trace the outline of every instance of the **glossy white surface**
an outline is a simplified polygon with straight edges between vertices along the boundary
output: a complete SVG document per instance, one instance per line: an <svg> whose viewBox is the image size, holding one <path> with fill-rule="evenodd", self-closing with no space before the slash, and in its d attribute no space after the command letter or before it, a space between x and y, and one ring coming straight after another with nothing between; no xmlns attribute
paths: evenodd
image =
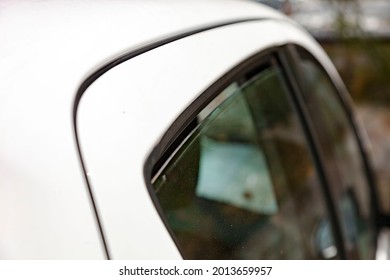
<svg viewBox="0 0 390 280"><path fill-rule="evenodd" d="M73 133L72 106L77 89L84 79L98 67L120 54L160 38L214 23L253 17L281 17L272 11L249 2L224 0L174 1L21 1L5 0L0 2L0 238L0 258L44 259L73 258L104 258L104 252L80 166ZM141 182L141 172L144 158L157 138L172 119L213 77L206 70L202 77L207 79L184 95L179 95L166 103L161 103L161 96L173 97L166 86L175 84L161 78L154 84L165 91L155 91L153 95L144 89L133 95L131 101L133 107L127 107L123 115L122 104L112 117L101 123L101 132L113 130L111 136L119 137L116 141L103 137L91 147L90 153L103 148L103 153L95 156L90 161L104 163L107 169L99 169L101 180L95 180L100 203L105 206L102 194L114 206L104 208L105 224L114 227L106 230L115 233L116 242L110 238L110 246L116 249L113 256L124 257L158 257L176 258L178 255L157 217ZM145 57L147 65L131 64L140 68L132 71L146 73L146 69L174 73L176 60L172 65L159 65ZM134 89L140 85L129 83L125 85L109 84L109 90L114 94L122 94L127 87ZM97 103L90 103L94 109L99 108L110 111L115 104ZM128 186L135 186L138 190L133 198L128 198ZM124 147L138 147L134 150L126 150L117 158L115 150ZM212 63L219 62L209 55L205 49L202 58ZM142 230L134 229L133 220L129 220L128 214L141 224ZM129 131L123 131L124 126L137 132L140 137L130 137ZM176 73L183 81L192 80L186 73ZM183 53L174 56L186 62L187 56ZM112 177L113 169L126 177ZM104 126L118 119L117 125L111 128ZM93 130L88 136L89 141L95 137L97 131ZM125 176L130 171L136 174L134 179ZM219 65L218 71L232 63ZM119 170L115 169L118 164L123 164ZM110 223L105 219L114 216ZM122 186L122 190L116 191L117 186ZM177 87L173 93L177 93L181 87ZM134 119L139 120L133 128ZM136 207L130 208L133 200ZM119 100L111 98L111 103ZM119 198L117 203L111 198ZM168 242L164 246L159 241ZM138 244L133 248L128 244ZM151 118L150 111L156 117ZM154 110L161 111L155 115ZM109 188L114 190L110 195ZM119 146L109 146L113 143Z"/></svg>
<svg viewBox="0 0 390 280"><path fill-rule="evenodd" d="M215 29L173 42L132 59L110 70L88 88L81 101L78 112L78 125L81 145L92 184L102 216L102 221L107 233L108 243L113 258L175 258L180 257L175 246L161 221L148 193L144 182L143 165L153 146L182 111L200 94L222 75L248 57L267 48L288 43L297 43L309 49L333 72L333 69L325 55L315 42L298 28L284 21L270 20L247 23L242 23Z"/></svg>

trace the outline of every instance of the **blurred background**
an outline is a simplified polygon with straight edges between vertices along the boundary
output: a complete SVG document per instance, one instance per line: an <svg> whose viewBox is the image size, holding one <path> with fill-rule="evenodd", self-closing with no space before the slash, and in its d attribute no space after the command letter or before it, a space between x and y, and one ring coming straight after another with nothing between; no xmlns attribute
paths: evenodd
<svg viewBox="0 0 390 280"><path fill-rule="evenodd" d="M323 47L333 61L345 83L353 99L358 120L364 125L370 144L370 154L376 176L379 194L381 199L382 208L390 214L390 0L253 0L268 5L285 13L305 27L317 40Z"/></svg>

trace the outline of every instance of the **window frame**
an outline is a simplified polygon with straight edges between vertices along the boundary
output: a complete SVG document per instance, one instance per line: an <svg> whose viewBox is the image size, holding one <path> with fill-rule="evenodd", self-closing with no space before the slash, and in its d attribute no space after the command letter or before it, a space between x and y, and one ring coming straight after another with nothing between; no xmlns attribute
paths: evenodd
<svg viewBox="0 0 390 280"><path fill-rule="evenodd" d="M343 244L340 225L330 193L326 176L323 170L323 165L316 140L313 136L313 131L308 120L309 117L299 96L300 92L299 80L294 74L294 60L291 59L290 44L269 48L253 55L229 70L195 99L177 118L163 135L159 142L152 150L145 162L144 167L144 177L146 186L153 203L166 228L183 258L185 259L185 256L174 233L169 224L152 186L152 180L156 173L160 170L188 136L197 126L195 119L199 112L205 107L230 84L254 69L259 67L267 61L274 59L281 69L283 75L290 94L288 97L291 101L294 110L302 127L303 134L306 140L311 157L317 174L321 189L321 194L324 199L324 204L328 213L332 227L332 232L339 258L345 260L345 252Z"/></svg>

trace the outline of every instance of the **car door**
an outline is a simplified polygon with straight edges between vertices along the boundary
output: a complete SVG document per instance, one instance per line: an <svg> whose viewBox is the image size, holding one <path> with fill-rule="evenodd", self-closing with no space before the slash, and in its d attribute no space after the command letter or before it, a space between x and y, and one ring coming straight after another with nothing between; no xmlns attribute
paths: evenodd
<svg viewBox="0 0 390 280"><path fill-rule="evenodd" d="M325 172L316 140L302 102L297 78L290 74L290 65L284 54L288 43L298 44L308 49L324 64L330 64L320 47L300 29L286 21L260 20L220 26L179 39L164 40L165 44L144 51L134 50L137 55L99 76L85 91L76 107L75 121L87 180L93 192L107 248L112 258L192 258L256 259L260 258L283 259L346 258L343 233L340 229L340 219L328 184L329 174ZM347 208L352 204L348 199Z"/></svg>

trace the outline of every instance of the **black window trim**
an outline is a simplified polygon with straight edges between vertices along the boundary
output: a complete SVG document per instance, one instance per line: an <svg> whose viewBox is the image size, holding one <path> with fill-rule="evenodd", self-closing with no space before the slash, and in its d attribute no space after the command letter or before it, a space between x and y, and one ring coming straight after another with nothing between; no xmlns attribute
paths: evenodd
<svg viewBox="0 0 390 280"><path fill-rule="evenodd" d="M293 91L293 98L296 105L299 108L298 113L302 116L300 116L312 154L315 165L317 168L317 173L322 184L322 189L326 204L328 209L332 227L332 231L335 238L335 242L340 259L346 259L346 252L342 235L341 225L331 193L330 188L330 184L324 170L324 166L325 166L319 143L315 136L315 131L311 123L309 114L303 101L301 92L303 87L304 80L302 76L297 74L300 70L297 66L299 62L292 51L294 44L287 44L281 53L281 60L287 75L292 85Z"/></svg>
<svg viewBox="0 0 390 280"><path fill-rule="evenodd" d="M263 63L268 60L276 59L278 65L280 66L288 88L293 107L299 118L307 144L320 182L322 194L325 199L325 205L332 227L332 232L334 237L338 255L341 260L346 258L340 225L330 193L326 176L323 170L323 162L318 152L319 151L317 142L313 137L313 131L308 121L308 115L299 96L300 88L298 84L297 78L293 73L294 68L292 65L295 61L291 58L290 49L290 44L270 48L254 55L232 68L223 76L207 89L188 107L184 110L165 133L157 145L153 148L144 165L144 177L147 189L160 217L183 258L185 257L177 239L168 222L161 207L152 185L152 178L161 168L164 163L172 154L197 125L194 121L199 112L221 92L225 88L232 82L236 80L252 69L258 67Z"/></svg>

